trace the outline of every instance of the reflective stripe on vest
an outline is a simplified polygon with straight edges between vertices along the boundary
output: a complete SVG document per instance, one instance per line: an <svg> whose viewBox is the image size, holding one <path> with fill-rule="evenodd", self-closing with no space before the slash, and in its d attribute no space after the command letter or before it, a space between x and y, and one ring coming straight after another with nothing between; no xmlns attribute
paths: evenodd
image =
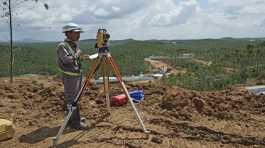
<svg viewBox="0 0 265 148"><path fill-rule="evenodd" d="M74 58L74 61L75 65L79 65L77 64L81 62L80 61L79 56L77 59L75 56L75 52L68 42L64 41L64 43L63 43L67 50L68 51L69 51Z"/></svg>
<svg viewBox="0 0 265 148"><path fill-rule="evenodd" d="M68 50L71 54L73 57L75 54L75 52L72 48L68 42L64 41L64 46L67 47Z"/></svg>

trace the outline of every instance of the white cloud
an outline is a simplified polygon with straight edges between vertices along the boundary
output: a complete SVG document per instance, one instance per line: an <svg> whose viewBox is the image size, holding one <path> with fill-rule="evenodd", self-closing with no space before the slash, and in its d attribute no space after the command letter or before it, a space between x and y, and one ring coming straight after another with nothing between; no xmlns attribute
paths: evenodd
<svg viewBox="0 0 265 148"><path fill-rule="evenodd" d="M145 17L142 23L143 26L146 25L153 27L166 27L173 26L181 24L185 24L193 15L198 9L198 4L196 1L192 0L186 0L178 1L178 4L176 1L168 0L163 1L159 0L154 0L152 5L147 12Z"/></svg>
<svg viewBox="0 0 265 148"><path fill-rule="evenodd" d="M103 17L109 16L107 15L110 15L110 13L104 9L100 8L98 9L94 12L95 17L96 16Z"/></svg>
<svg viewBox="0 0 265 148"><path fill-rule="evenodd" d="M17 38L29 38L38 34L43 34L36 37L45 40L55 40L62 39L61 27L68 22L73 21L82 25L87 32L81 35L84 38L94 38L97 28L103 26L107 28L115 39L133 38L140 39L171 39L225 37L225 36L240 37L262 37L265 33L265 13L264 9L265 5L265 0L175 0L100 0L96 1L90 0L81 0L77 1L67 0L40 0L39 4L30 4L30 6L24 6L16 10L17 14L14 18L16 24L20 25L15 27L15 34ZM0 22L0 37L4 32L7 33L6 28L7 23ZM45 10L42 2L49 3L49 10Z"/></svg>

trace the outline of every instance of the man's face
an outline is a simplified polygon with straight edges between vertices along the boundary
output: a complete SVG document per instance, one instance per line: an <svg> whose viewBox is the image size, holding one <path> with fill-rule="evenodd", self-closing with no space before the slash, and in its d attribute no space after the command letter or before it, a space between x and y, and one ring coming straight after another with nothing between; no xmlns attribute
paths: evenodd
<svg viewBox="0 0 265 148"><path fill-rule="evenodd" d="M80 37L80 32L77 32L71 31L67 33L69 35L67 35L70 40L74 41L78 41Z"/></svg>

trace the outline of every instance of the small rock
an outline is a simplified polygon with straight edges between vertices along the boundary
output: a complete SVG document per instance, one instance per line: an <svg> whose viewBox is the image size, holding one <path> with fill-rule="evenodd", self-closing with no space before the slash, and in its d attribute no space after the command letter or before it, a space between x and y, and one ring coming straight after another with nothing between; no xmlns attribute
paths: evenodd
<svg viewBox="0 0 265 148"><path fill-rule="evenodd" d="M164 141L160 138L156 137L152 137L151 141L158 144L160 144Z"/></svg>
<svg viewBox="0 0 265 148"><path fill-rule="evenodd" d="M98 124L97 123L96 127L111 127L113 125L110 123L106 122L102 122Z"/></svg>
<svg viewBox="0 0 265 148"><path fill-rule="evenodd" d="M193 102L197 111L200 113L202 112L205 104L204 100L201 99L196 97L196 98L193 99Z"/></svg>
<svg viewBox="0 0 265 148"><path fill-rule="evenodd" d="M141 148L141 146L137 144L130 143L126 143L126 146L129 148Z"/></svg>
<svg viewBox="0 0 265 148"><path fill-rule="evenodd" d="M11 121L3 119L0 119L0 134L1 132L0 137L0 141L7 140L11 138L13 138L15 132L13 123Z"/></svg>
<svg viewBox="0 0 265 148"><path fill-rule="evenodd" d="M104 101L100 99L96 99L98 100L95 100L96 104L104 104Z"/></svg>

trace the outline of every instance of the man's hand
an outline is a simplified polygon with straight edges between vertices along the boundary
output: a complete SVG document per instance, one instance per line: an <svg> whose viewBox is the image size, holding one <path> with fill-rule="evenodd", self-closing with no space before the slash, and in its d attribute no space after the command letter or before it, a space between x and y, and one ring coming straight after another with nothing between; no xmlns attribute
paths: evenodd
<svg viewBox="0 0 265 148"><path fill-rule="evenodd" d="M82 53L82 52L78 47L76 50L76 54L75 52L74 58L80 58L82 60L90 60L89 55Z"/></svg>
<svg viewBox="0 0 265 148"><path fill-rule="evenodd" d="M79 56L80 58L81 52L82 51L78 48L77 47L76 52L74 56L74 57L76 60Z"/></svg>

